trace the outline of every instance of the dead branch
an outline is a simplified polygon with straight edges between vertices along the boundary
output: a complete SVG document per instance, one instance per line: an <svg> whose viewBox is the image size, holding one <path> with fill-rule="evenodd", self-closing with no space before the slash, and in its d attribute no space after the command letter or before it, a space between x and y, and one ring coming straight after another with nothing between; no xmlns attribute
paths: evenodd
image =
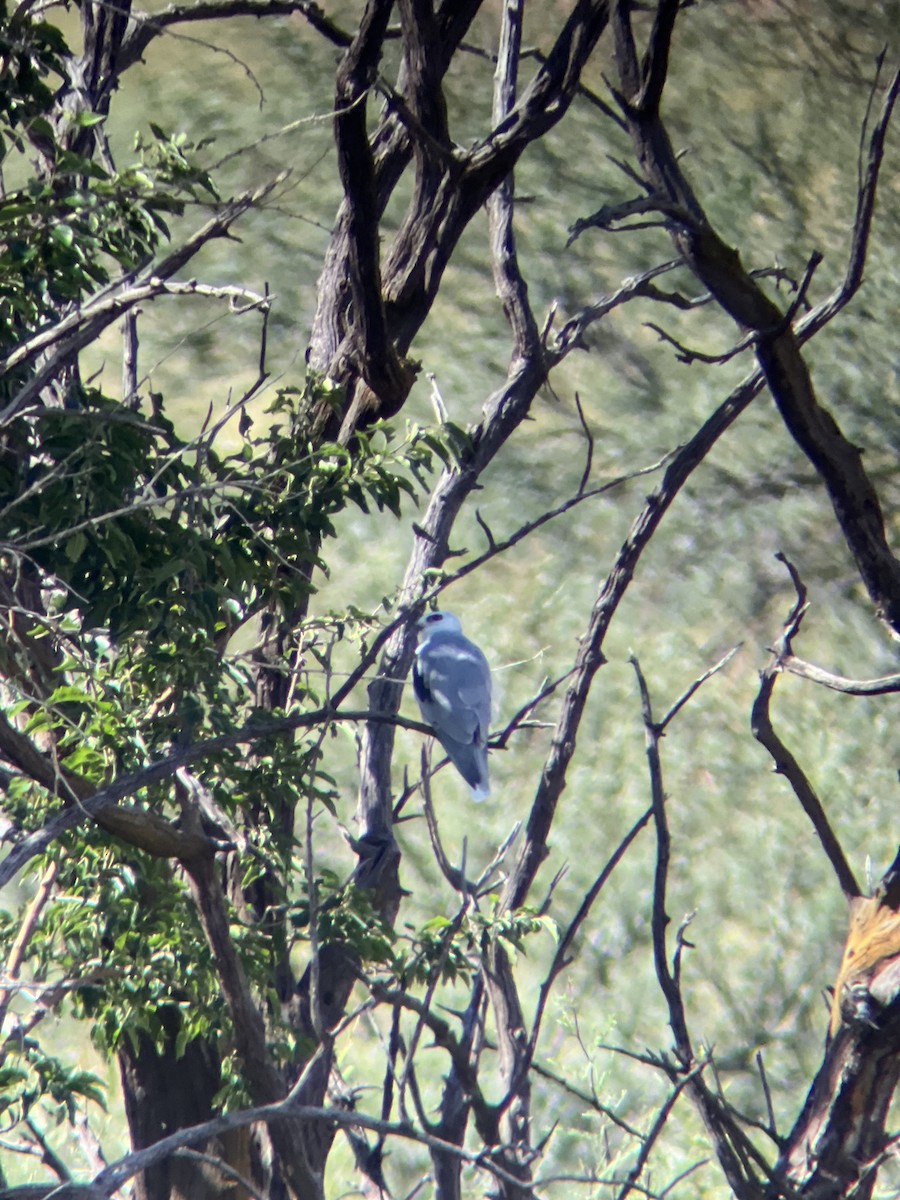
<svg viewBox="0 0 900 1200"><path fill-rule="evenodd" d="M171 4L160 12L151 15L133 11L117 62L117 75L121 75L128 67L140 61L153 39L179 25L240 16L269 17L285 16L296 13L302 15L312 27L335 46L346 48L352 40L351 36L328 17L314 0L203 0L189 5Z"/></svg>
<svg viewBox="0 0 900 1200"><path fill-rule="evenodd" d="M723 669L734 657L741 647L739 644L724 655L711 667L701 674L685 691L675 702L658 724L659 732L664 733L669 724L699 689L714 675Z"/></svg>
<svg viewBox="0 0 900 1200"><path fill-rule="evenodd" d="M613 21L622 106L651 193L660 197L669 215L669 232L687 265L738 325L756 335L756 355L785 424L824 482L845 539L879 616L900 636L900 563L888 544L878 495L865 469L859 449L847 440L830 413L818 402L796 333L785 323L785 316L745 271L738 256L713 229L685 177L660 116L659 107L671 35L679 5L676 0L661 0L643 59L639 57L632 28L631 5L625 0L616 0ZM887 127L900 89L900 70L888 88L880 118L870 138L867 171L858 198L848 273L833 302L843 304L861 283Z"/></svg>
<svg viewBox="0 0 900 1200"><path fill-rule="evenodd" d="M546 976L540 987L539 997L531 1027L528 1048L529 1070L533 1062L544 1013L552 989L559 975L572 962L571 949L575 938L613 872L637 836L649 821L654 812L649 808L632 827L622 840L582 900L577 911L559 941L553 960Z"/></svg>
<svg viewBox="0 0 900 1200"><path fill-rule="evenodd" d="M705 1083L702 1073L709 1060L697 1061L692 1046L681 987L681 955L684 944L683 931L687 921L683 922L676 937L676 947L670 967L666 933L669 921L666 904L671 845L659 744L663 733L663 725L654 720L649 690L637 659L633 655L631 661L639 686L651 791L653 815L657 836L657 850L651 922L654 964L658 981L665 1000L674 1041L677 1066L671 1066L665 1058L658 1063L675 1083L686 1076L685 1085L708 1131L724 1174L739 1200L761 1200L763 1192L754 1165L770 1178L771 1169L740 1128L724 1103ZM680 700L669 713L669 719L682 706Z"/></svg>
<svg viewBox="0 0 900 1200"><path fill-rule="evenodd" d="M564 354L574 347L586 349L585 334L590 325L616 308L636 297L659 298L659 294L651 286L652 280L681 266L681 259L674 259L658 265L636 277L624 280L618 289L574 314L554 337L547 349L552 365L556 365Z"/></svg>
<svg viewBox="0 0 900 1200"><path fill-rule="evenodd" d="M868 680L857 680L827 671L790 654L785 656L780 664L782 670L844 694L860 696L869 696L895 693L900 691L900 674L890 675Z"/></svg>
<svg viewBox="0 0 900 1200"><path fill-rule="evenodd" d="M774 648L769 662L761 674L760 688L752 708L751 725L754 735L772 757L775 771L787 779L810 820L836 875L843 892L849 898L861 896L861 891L840 844L828 820L821 802L797 760L775 732L770 715L770 702L784 660L792 656L792 639L798 633L807 607L805 588L794 566L780 553L778 557L788 569L795 587L797 598L785 623L782 634Z"/></svg>

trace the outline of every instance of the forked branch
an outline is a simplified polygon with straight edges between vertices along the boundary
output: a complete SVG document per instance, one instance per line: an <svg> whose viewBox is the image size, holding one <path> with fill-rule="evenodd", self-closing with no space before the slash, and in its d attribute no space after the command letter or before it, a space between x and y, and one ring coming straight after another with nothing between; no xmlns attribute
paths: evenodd
<svg viewBox="0 0 900 1200"><path fill-rule="evenodd" d="M661 0L647 49L640 64L628 0L617 0L613 20L622 105L648 188L668 217L668 227L675 246L695 275L740 327L756 335L756 356L787 428L819 474L828 491L837 520L879 616L900 636L900 563L889 546L878 494L865 468L860 450L847 439L829 411L819 402L795 332L786 316L743 267L738 254L715 231L693 192L673 148L659 110L668 45L678 4L677 0ZM896 72L887 90L881 114L870 138L867 164L859 194L851 248L851 265L842 287L828 304L844 305L861 283L887 130L900 89L900 71Z"/></svg>
<svg viewBox="0 0 900 1200"><path fill-rule="evenodd" d="M792 640L799 631L807 607L805 588L794 566L782 555L777 555L789 571L796 590L797 597L766 667L761 674L760 688L753 706L751 724L754 735L772 757L775 771L786 778L810 820L836 875L843 892L850 899L861 895L861 890L839 842L828 820L821 802L799 763L774 730L770 713L770 704L776 682L783 669L784 662L792 657Z"/></svg>

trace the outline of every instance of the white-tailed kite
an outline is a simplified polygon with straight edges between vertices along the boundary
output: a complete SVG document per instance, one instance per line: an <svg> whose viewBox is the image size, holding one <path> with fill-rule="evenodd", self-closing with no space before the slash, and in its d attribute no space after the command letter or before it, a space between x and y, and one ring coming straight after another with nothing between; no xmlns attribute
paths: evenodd
<svg viewBox="0 0 900 1200"><path fill-rule="evenodd" d="M424 720L431 726L437 738L479 802L490 794L487 755L487 740L491 715L491 677L489 665L482 651L462 634L461 624L457 616L444 612L430 612L418 620L419 638L413 670L414 691Z"/></svg>

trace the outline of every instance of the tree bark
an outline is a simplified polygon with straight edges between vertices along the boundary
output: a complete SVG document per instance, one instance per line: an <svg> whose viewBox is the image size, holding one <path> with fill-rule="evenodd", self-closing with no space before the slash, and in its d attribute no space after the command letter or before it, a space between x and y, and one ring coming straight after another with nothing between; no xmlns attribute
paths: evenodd
<svg viewBox="0 0 900 1200"><path fill-rule="evenodd" d="M118 1055L125 1107L133 1148L140 1149L151 1146L168 1134L178 1129L208 1120L215 1114L212 1099L219 1086L220 1066L217 1053L210 1042L200 1038L188 1043L181 1056L176 1055L177 1011L172 1021L166 1046L161 1052L147 1034L139 1032L134 1043L127 1037ZM175 1156L139 1175L135 1182L135 1200L220 1200L226 1195L233 1196L233 1184L222 1177L217 1180L208 1167Z"/></svg>
<svg viewBox="0 0 900 1200"><path fill-rule="evenodd" d="M830 1036L823 1061L778 1164L778 1172L798 1194L813 1200L838 1200L852 1192L855 1200L869 1200L876 1182L877 1170L888 1141L885 1130L889 1109L900 1078L900 854L872 898L852 898L849 934L835 989Z"/></svg>

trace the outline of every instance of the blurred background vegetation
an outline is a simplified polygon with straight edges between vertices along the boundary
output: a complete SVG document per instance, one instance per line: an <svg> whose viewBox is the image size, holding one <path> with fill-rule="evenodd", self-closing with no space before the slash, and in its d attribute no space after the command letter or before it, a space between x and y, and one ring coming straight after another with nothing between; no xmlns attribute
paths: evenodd
<svg viewBox="0 0 900 1200"><path fill-rule="evenodd" d="M780 1127L793 1122L820 1058L827 1022L823 991L837 972L846 922L846 905L804 814L750 733L749 715L761 668L794 596L776 550L793 560L809 588L812 607L796 651L821 665L860 678L896 670L896 650L874 617L820 485L764 393L721 441L677 501L649 549L612 627L543 877L565 870L549 912L563 926L607 858L650 801L639 702L629 654L638 656L659 713L731 646L742 648L677 717L662 746L675 849L669 910L675 922L693 912L683 978L694 1037L716 1049L722 1085L734 1102L764 1120L765 1100L755 1057L761 1051ZM834 0L700 0L684 12L676 35L664 112L689 176L716 227L753 268L778 266L797 279L814 249L825 255L811 291L819 299L844 270L854 209L860 136L882 47L896 58L900 4ZM278 386L300 385L319 272L340 195L330 123L336 55L300 17L188 24L157 39L116 96L107 129L120 166L152 122L196 145L223 196L289 170L274 200L242 221L236 238L209 243L190 269L191 277L273 292L265 390L253 406L259 424ZM722 365L683 364L645 323L654 321L691 347L716 354L736 342L735 328L708 306L682 315L640 299L593 327L589 353L571 355L482 482L478 511L498 538L576 492L588 449L573 397L579 396L594 441L592 479L597 484L652 464L687 438L751 367L747 354ZM441 603L460 615L495 667L498 725L570 663L594 598L654 476L636 479L578 507L450 589ZM551 1068L639 1125L666 1093L665 1081L606 1047L664 1050L670 1038L649 952L653 843L646 831L613 876L555 996L542 1054ZM672 254L663 229L567 237L572 222L635 191L615 162L630 160L628 142L593 98L609 99L602 53L584 80L587 88L554 135L529 149L516 175L519 249L535 310L564 316ZM807 347L816 387L877 478L894 543L900 538L900 334L896 317L900 236L900 138L893 131L865 286L850 310ZM898 698L852 699L785 677L775 692L776 726L809 773L855 869L878 878L895 854L897 838ZM434 375L452 420L470 424L505 375L510 341L492 283L484 215L471 226L449 269L438 304L412 351L422 370L401 421L432 422L429 373ZM210 300L162 299L140 316L140 370L185 435L218 415L257 375L259 316L234 316ZM444 771L434 783L443 837L457 861L465 838L473 872L528 810L550 733L536 727L493 758L494 799L475 810L463 784ZM403 515L344 513L311 611L376 610L395 591L412 543L413 507ZM487 129L499 1L487 3L446 83L452 132L463 145ZM548 1082L542 1134L558 1123L548 1152L558 1172L602 1170L617 1144L615 1128ZM400 829L409 922L455 910L457 901L436 869L422 820L410 818ZM339 876L353 868L338 825L352 825L356 780L354 735L347 729L328 747L327 765L343 798L328 841ZM659 1187L709 1153L684 1104L654 1160ZM380 1049L372 1028L360 1022L341 1066L349 1083L364 1084ZM118 332L110 331L88 364L113 396L121 370ZM531 5L525 41L541 50L564 4ZM332 1156L329 1196L353 1193L354 1166L348 1152ZM682 1186L695 1197L727 1194L716 1167L707 1164ZM524 969L538 986L554 948L551 937L532 939ZM454 544L472 554L486 544L472 510L459 523ZM400 733L395 769L417 771L420 739ZM353 27L362 5L334 3L328 12ZM677 271L662 282L695 295L693 282ZM55 18L75 36L75 14L62 9ZM897 1178L883 1175L884 1194L896 1194ZM552 723L556 700L536 714ZM111 1124L110 1150L125 1134Z"/></svg>

